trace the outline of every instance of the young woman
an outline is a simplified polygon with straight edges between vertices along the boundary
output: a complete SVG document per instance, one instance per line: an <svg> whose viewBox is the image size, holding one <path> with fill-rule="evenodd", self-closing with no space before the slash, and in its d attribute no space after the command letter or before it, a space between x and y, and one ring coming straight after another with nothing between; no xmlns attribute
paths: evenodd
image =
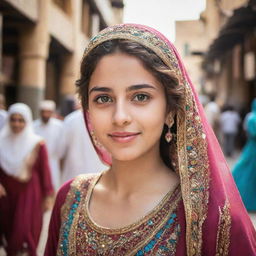
<svg viewBox="0 0 256 256"><path fill-rule="evenodd" d="M105 29L92 39L85 51L81 66L81 76L77 83L84 110L86 122L96 149L102 160L109 165L109 169L98 175L82 175L65 184L59 192L53 212L45 256L62 255L186 255L256 255L255 231L241 201L217 141L207 123L197 96L178 55L172 44L160 33L145 26L130 24L124 24Z"/></svg>
<svg viewBox="0 0 256 256"><path fill-rule="evenodd" d="M28 106L22 103L16 103L9 107L7 121L3 129L0 134L0 238L4 239L3 245L4 245L8 256L23 255L35 256L41 230L43 211L49 208L53 191L49 169L46 148L42 138L34 134L32 130L32 118L31 111Z"/></svg>

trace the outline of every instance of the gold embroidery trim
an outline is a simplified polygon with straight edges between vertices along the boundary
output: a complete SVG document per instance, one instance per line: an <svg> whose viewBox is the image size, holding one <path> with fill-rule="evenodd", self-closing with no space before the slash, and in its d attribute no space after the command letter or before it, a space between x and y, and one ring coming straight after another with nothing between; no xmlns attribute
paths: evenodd
<svg viewBox="0 0 256 256"><path fill-rule="evenodd" d="M123 228L116 229L112 229L102 228L91 221L85 209L88 211L88 205L91 193L95 185L99 179L101 175L95 175L90 182L88 180L89 176L85 175L81 175L73 181L64 206L62 208L62 215L63 217L67 216L71 206L74 199L74 193L79 190L81 193L81 201L74 216L74 218L70 230L69 238L68 255L72 256L76 256L76 228L79 223L79 217L81 213L86 215L83 216L87 222L94 230L104 234L119 234L127 232L133 230L137 227L143 223L147 222L157 211L159 211L169 198L175 195L175 199L172 204L169 213L171 213L177 208L181 198L180 185L178 185L174 191L169 191L166 195L162 200L150 213L146 215L137 222L134 223ZM160 228L165 225L166 221L170 218L170 214L166 214L165 218L161 221L152 234L140 243L130 252L126 255L132 255L140 249L151 240ZM83 188L86 181L89 183L87 189ZM61 250L58 250L58 255L62 255ZM65 221L64 217L62 221ZM60 248L60 245L57 247Z"/></svg>
<svg viewBox="0 0 256 256"><path fill-rule="evenodd" d="M134 255L142 248L147 244L148 244L149 241L153 239L153 238L156 234L165 224L170 217L170 214L167 214L163 220L163 221L159 223L159 224L155 229L150 236L146 237L148 238L144 240L137 245L131 252L127 254L127 256L131 256ZM170 210L170 213L174 212L175 208L176 210L181 199L181 194L179 194L175 201L174 201Z"/></svg>
<svg viewBox="0 0 256 256"><path fill-rule="evenodd" d="M207 216L209 195L209 167L207 151L207 143L205 134L202 125L197 107L194 100L192 90L188 83L185 83L185 105L184 103L185 121L183 113L178 114L177 130L179 131L177 134L177 144L179 164L179 172L181 180L184 205L185 209L186 223L186 233L187 255L191 256L195 255L200 256L202 247L202 226ZM189 151L188 151L189 147L193 148Z"/></svg>
<svg viewBox="0 0 256 256"><path fill-rule="evenodd" d="M69 249L69 255L72 256L76 256L76 240L77 242L76 235L76 229L79 222L79 215L85 207L85 199L88 193L88 191L92 185L92 184L96 184L100 177L101 177L102 173L100 174L95 174L92 176L91 174L90 178L93 179L89 181L88 178L89 178L88 175L80 176L79 183L80 184L77 184L76 190L79 190L81 193L81 200L74 216L74 218L70 229L69 242L70 240ZM85 182L88 182L88 186L85 190Z"/></svg>
<svg viewBox="0 0 256 256"><path fill-rule="evenodd" d="M79 219L79 215L82 214L87 224L95 231L105 235L121 234L136 230L136 228L145 223L155 215L167 202L170 198L174 197L174 201L172 203L170 208L160 223L155 227L150 236L149 236L144 240L137 244L126 256L131 256L133 255L147 244L165 224L170 217L170 214L174 212L177 208L179 203L182 198L181 196L180 185L179 185L173 190L168 192L161 201L154 209L134 223L124 227L123 228L111 229L98 226L89 216L88 207L89 202L92 191L100 176L99 176L90 182L88 189L86 190L87 194L84 193L83 196L84 200L81 200L80 206L77 210L70 232L71 236L70 237L73 241L77 241L76 236L76 228L78 224ZM76 245L71 241L69 249L69 255L76 255Z"/></svg>
<svg viewBox="0 0 256 256"><path fill-rule="evenodd" d="M109 235L126 233L135 229L143 223L147 222L150 219L160 210L173 195L178 198L181 198L180 192L177 197L176 193L180 191L180 185L178 185L175 189L168 192L161 201L157 204L155 208L153 208L150 212L143 216L137 221L131 224L121 228L109 229L111 228L102 227L95 223L89 214L89 203L91 195L93 189L95 184L96 184L98 179L96 179L90 186L87 193L85 201L83 203L83 213L87 222L91 227L91 228L100 233ZM173 206L172 209L173 211Z"/></svg>
<svg viewBox="0 0 256 256"><path fill-rule="evenodd" d="M78 176L77 176L70 185L70 188L68 192L66 197L65 202L62 206L60 211L61 213L61 226L59 234L59 238L57 250L57 256L61 256L62 254L61 244L62 240L62 236L64 228L64 224L69 214L70 208L74 200L76 190L81 192L81 197L83 197L83 194L87 192L81 189L83 184L88 180L93 177L97 175L93 174L83 174ZM73 252L75 249L75 238L70 239L70 237L69 236L69 241L68 252L71 248ZM74 236L76 234L72 234L71 230L74 222L76 222L76 218L78 218L77 214L75 214L75 217L72 224L70 231L70 236ZM69 251L67 255L72 255ZM81 203L80 203L78 207L81 207Z"/></svg>
<svg viewBox="0 0 256 256"><path fill-rule="evenodd" d="M164 40L160 40L158 36L149 31L145 27L144 29L129 25L128 30L125 25L121 24L113 27L109 27L103 30L97 35L91 39L83 54L83 58L93 49L102 43L109 40L118 39L125 39L134 41L150 49L153 49L156 53L164 62L168 66L173 70L177 77L177 78L182 77L180 69L178 67L178 63L174 53ZM173 62L177 65L172 65Z"/></svg>
<svg viewBox="0 0 256 256"><path fill-rule="evenodd" d="M216 254L216 256L228 256L229 254L230 239L231 219L230 210L230 206L228 201L227 200L223 208L219 208L219 215L220 213L219 219L217 235Z"/></svg>

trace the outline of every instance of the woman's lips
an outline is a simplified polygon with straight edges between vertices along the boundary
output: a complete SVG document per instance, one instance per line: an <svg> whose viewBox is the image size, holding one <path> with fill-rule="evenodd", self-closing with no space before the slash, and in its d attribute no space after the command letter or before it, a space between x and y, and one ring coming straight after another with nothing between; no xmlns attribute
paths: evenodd
<svg viewBox="0 0 256 256"><path fill-rule="evenodd" d="M140 133L138 132L139 133L131 132L116 132L109 134L109 135L115 142L124 143L130 142L136 138Z"/></svg>

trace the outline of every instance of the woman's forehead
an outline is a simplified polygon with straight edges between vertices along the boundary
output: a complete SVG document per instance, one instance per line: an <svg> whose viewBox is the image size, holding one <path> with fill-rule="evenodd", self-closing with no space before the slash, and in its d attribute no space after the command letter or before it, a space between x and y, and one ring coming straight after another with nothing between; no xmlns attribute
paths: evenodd
<svg viewBox="0 0 256 256"><path fill-rule="evenodd" d="M109 55L105 56L100 60L96 66L94 71L90 79L89 86L89 90L94 86L118 85L121 86L125 84L127 86L137 85L141 84L158 85L159 83L153 74L146 69L142 63L139 58L127 54L121 53L116 53Z"/></svg>

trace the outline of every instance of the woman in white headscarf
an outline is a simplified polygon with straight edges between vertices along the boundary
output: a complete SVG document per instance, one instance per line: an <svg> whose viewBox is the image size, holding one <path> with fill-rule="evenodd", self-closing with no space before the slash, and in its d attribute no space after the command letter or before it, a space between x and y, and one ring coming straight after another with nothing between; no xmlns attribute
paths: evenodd
<svg viewBox="0 0 256 256"><path fill-rule="evenodd" d="M7 121L3 129L0 134L0 223L0 235L7 241L5 248L8 256L15 255L24 252L31 256L35 256L41 230L43 211L50 206L50 202L53 192L46 148L42 138L38 136L33 132L32 125L32 116L30 108L26 105L22 103L16 103L9 107Z"/></svg>

